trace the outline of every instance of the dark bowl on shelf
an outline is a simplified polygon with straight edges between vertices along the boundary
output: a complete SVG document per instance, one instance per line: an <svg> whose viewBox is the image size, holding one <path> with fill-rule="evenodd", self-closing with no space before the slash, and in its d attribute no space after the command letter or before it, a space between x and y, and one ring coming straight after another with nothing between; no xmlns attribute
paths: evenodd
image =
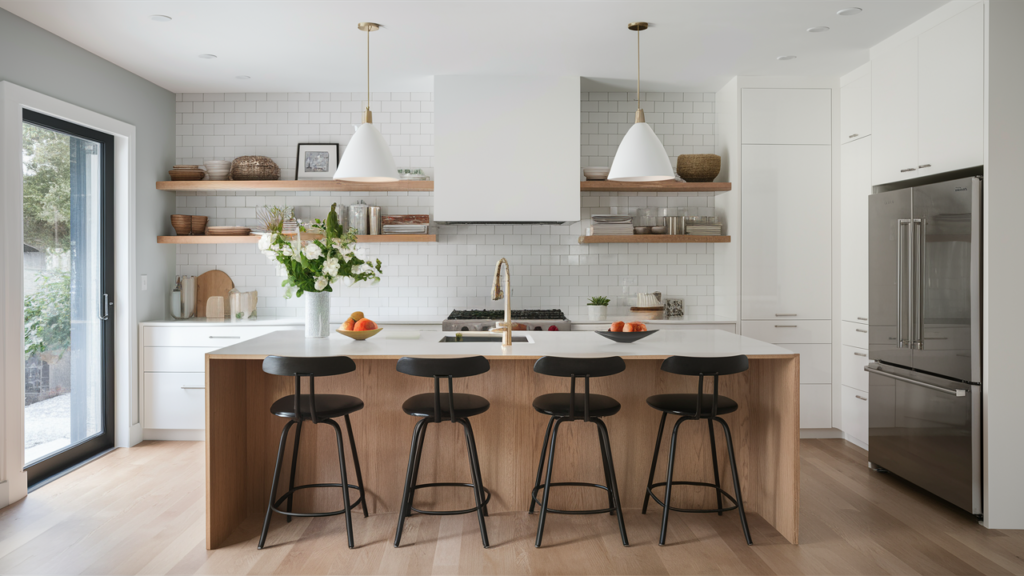
<svg viewBox="0 0 1024 576"><path fill-rule="evenodd" d="M602 336L618 343L630 343L635 342L659 331L657 330L649 330L651 331L639 332L621 332L599 331L596 333Z"/></svg>

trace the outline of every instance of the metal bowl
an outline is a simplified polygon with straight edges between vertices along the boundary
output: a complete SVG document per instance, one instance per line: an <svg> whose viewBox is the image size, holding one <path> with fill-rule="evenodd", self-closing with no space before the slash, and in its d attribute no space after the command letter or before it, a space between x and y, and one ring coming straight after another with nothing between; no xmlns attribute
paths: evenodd
<svg viewBox="0 0 1024 576"><path fill-rule="evenodd" d="M639 227L634 227L632 232L636 235L643 235L650 234L653 228L646 226L641 226Z"/></svg>
<svg viewBox="0 0 1024 576"><path fill-rule="evenodd" d="M651 227L651 233L654 234L666 234L667 232L667 227L665 226L655 226Z"/></svg>

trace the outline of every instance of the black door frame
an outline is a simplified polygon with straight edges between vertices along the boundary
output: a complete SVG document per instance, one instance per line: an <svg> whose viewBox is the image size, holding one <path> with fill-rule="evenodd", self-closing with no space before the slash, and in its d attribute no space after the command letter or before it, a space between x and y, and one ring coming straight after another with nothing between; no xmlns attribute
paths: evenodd
<svg viewBox="0 0 1024 576"><path fill-rule="evenodd" d="M101 269L100 276L102 284L101 294L106 294L110 304L107 308L106 317L101 324L101 332L103 343L103 357L101 361L101 372L103 379L102 419L103 427L101 432L51 455L25 468L30 491L57 476L113 448L114 444L114 266L114 136L27 109L23 109L23 122L65 134L99 143L102 167L100 208L101 222L100 231Z"/></svg>

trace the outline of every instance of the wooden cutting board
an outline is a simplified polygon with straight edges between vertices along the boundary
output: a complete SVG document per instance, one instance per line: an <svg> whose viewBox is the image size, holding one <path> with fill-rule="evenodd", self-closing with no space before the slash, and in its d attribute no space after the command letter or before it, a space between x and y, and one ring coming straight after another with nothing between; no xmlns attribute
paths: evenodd
<svg viewBox="0 0 1024 576"><path fill-rule="evenodd" d="M213 270L200 275L197 280L197 317L207 317L206 312L206 306L209 298L215 296L222 296L224 300L225 315L229 309L229 305L228 298L230 290L234 287L233 282L227 274L218 270Z"/></svg>

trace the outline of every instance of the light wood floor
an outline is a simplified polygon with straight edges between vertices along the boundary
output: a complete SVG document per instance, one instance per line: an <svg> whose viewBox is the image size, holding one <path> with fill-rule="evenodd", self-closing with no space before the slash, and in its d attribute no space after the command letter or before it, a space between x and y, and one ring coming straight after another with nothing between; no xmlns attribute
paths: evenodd
<svg viewBox="0 0 1024 576"><path fill-rule="evenodd" d="M632 546L623 549L612 516L549 516L543 549L533 548L537 517L521 513L495 514L487 520L492 549L482 550L475 516L413 517L408 522L401 550L392 547L396 515L354 516L356 550L346 549L343 517L273 523L266 550L256 551L259 518L248 521L225 548L207 552L204 541L204 447L202 443L148 442L131 449L117 451L34 492L26 499L0 511L0 573L7 574L1024 574L1024 532L985 530L970 516L892 476L871 473L866 466L866 452L842 440L802 440L801 445L801 545L791 546L758 516L750 517L754 547L746 547L735 511L722 516L672 514L667 547L656 546L661 515L629 510L625 518Z"/></svg>

